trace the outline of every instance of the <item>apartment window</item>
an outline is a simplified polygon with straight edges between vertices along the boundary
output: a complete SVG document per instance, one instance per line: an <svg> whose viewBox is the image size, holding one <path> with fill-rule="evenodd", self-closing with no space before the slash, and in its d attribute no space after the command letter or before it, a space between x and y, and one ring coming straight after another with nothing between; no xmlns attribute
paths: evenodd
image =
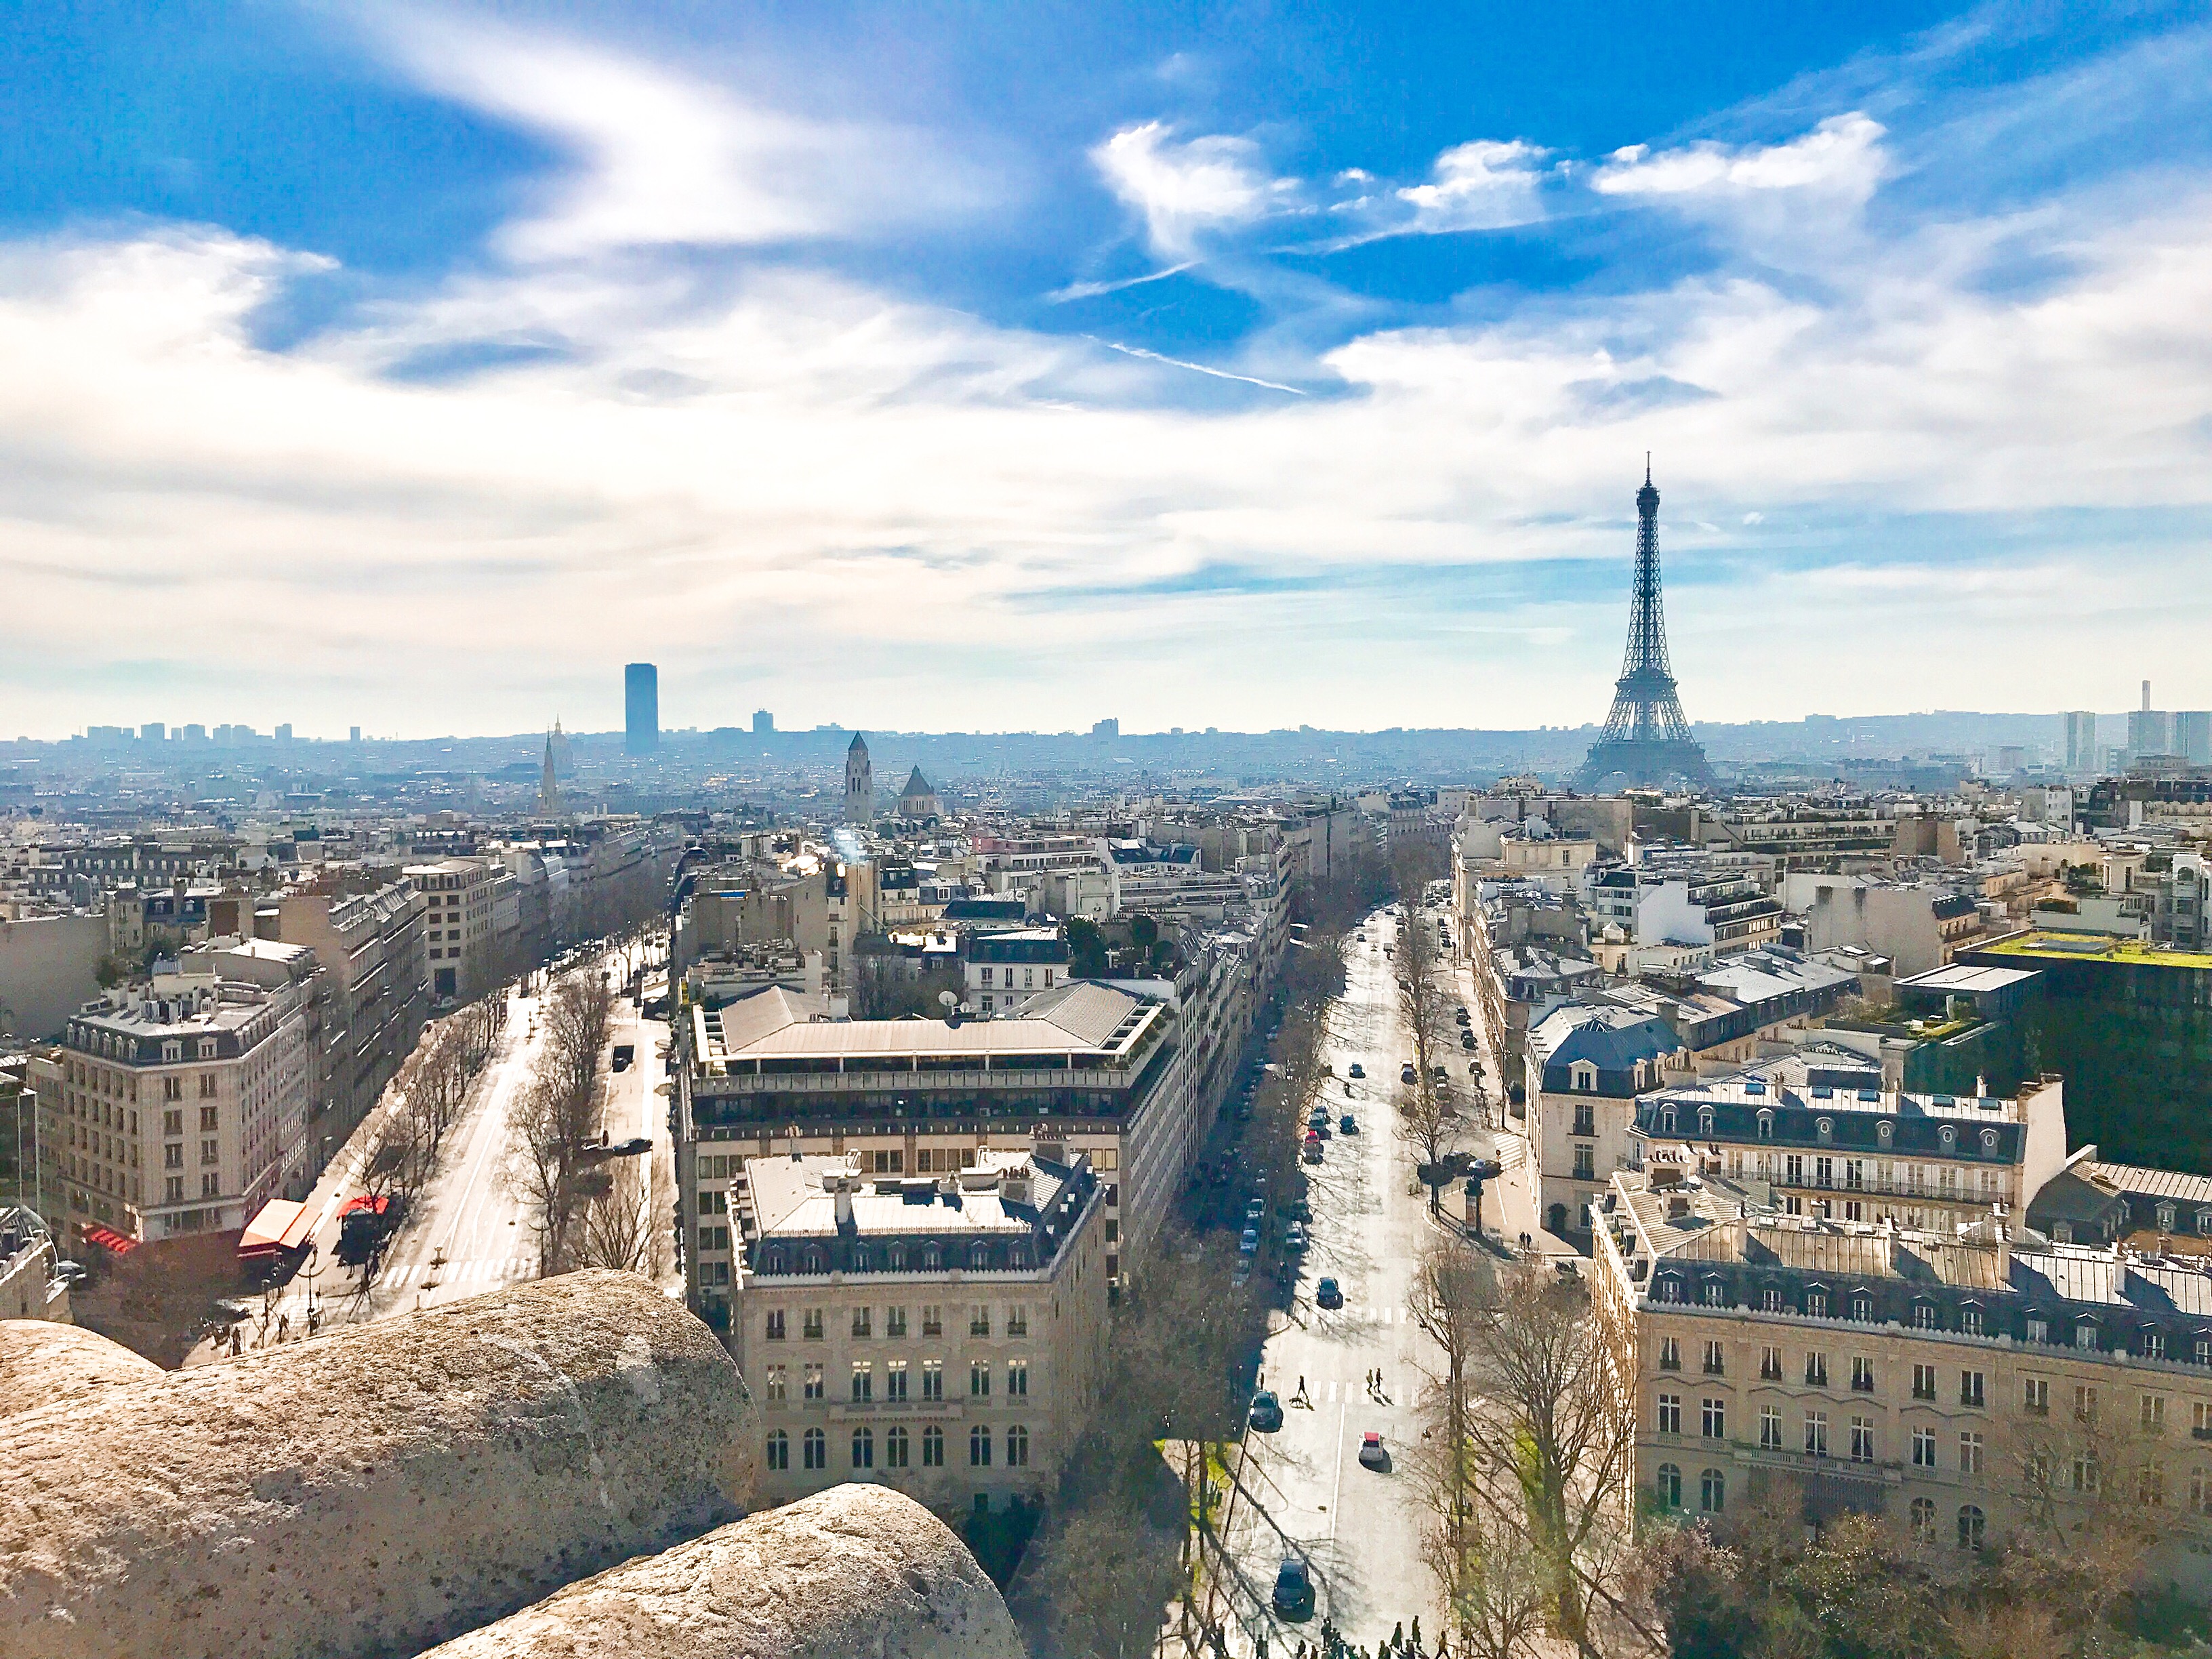
<svg viewBox="0 0 2212 1659"><path fill-rule="evenodd" d="M177 1202L184 1199L182 1177L169 1177L165 1182L165 1202Z"/></svg>
<svg viewBox="0 0 2212 1659"><path fill-rule="evenodd" d="M1985 1519L1983 1510L1978 1505L1967 1504L1959 1510L1957 1518L1957 1534L1958 1547L1961 1550L1978 1551L1984 1547L1985 1530Z"/></svg>
<svg viewBox="0 0 2212 1659"><path fill-rule="evenodd" d="M824 1379L824 1367L819 1364L808 1364L804 1367L803 1376L804 1398L809 1401L820 1401L825 1397Z"/></svg>
<svg viewBox="0 0 2212 1659"><path fill-rule="evenodd" d="M1960 1404L1964 1407L1980 1407L1985 1404L1984 1394L1985 1373L1977 1370L1962 1370L1960 1374Z"/></svg>
<svg viewBox="0 0 2212 1659"><path fill-rule="evenodd" d="M216 1198L221 1195L220 1176L213 1171L202 1175L201 1194L203 1198Z"/></svg>
<svg viewBox="0 0 2212 1659"><path fill-rule="evenodd" d="M1702 1288L1702 1300L1706 1305L1716 1306L1723 1305L1725 1301L1725 1282L1718 1278L1708 1278L1704 1282Z"/></svg>
<svg viewBox="0 0 2212 1659"><path fill-rule="evenodd" d="M1806 1357L1804 1379L1808 1386L1826 1387L1829 1379L1825 1352L1808 1352Z"/></svg>
<svg viewBox="0 0 2212 1659"><path fill-rule="evenodd" d="M870 1469L874 1465L874 1437L872 1430L866 1428L857 1428L853 1432L851 1441L851 1467L856 1469Z"/></svg>
<svg viewBox="0 0 2212 1659"><path fill-rule="evenodd" d="M1725 1424L1725 1402L1723 1399L1708 1397L1702 1400L1702 1433L1704 1437L1710 1439L1723 1439L1726 1438Z"/></svg>
<svg viewBox="0 0 2212 1659"><path fill-rule="evenodd" d="M922 1398L925 1402L940 1401L943 1398L943 1362L939 1360L928 1359L923 1361L921 1369Z"/></svg>
<svg viewBox="0 0 2212 1659"><path fill-rule="evenodd" d="M2145 1508L2163 1508L2165 1495L2163 1473L2155 1465L2147 1465L2137 1471L2137 1501Z"/></svg>
<svg viewBox="0 0 2212 1659"><path fill-rule="evenodd" d="M1874 1362L1870 1358L1861 1356L1853 1358L1850 1388L1854 1392L1874 1392L1876 1386Z"/></svg>
<svg viewBox="0 0 2212 1659"><path fill-rule="evenodd" d="M1822 1156L1815 1158L1815 1184L1822 1188L1832 1188L1834 1184L1834 1161L1832 1158Z"/></svg>
<svg viewBox="0 0 2212 1659"><path fill-rule="evenodd" d="M1810 1411L1806 1413L1804 1420L1804 1449L1807 1455L1826 1457L1828 1452L1826 1413L1820 1411Z"/></svg>
<svg viewBox="0 0 2212 1659"><path fill-rule="evenodd" d="M2097 1461L2093 1454L2085 1451L2075 1455L2072 1465L2072 1486L2075 1492L2086 1494L2094 1494L2100 1490L2100 1471Z"/></svg>
<svg viewBox="0 0 2212 1659"><path fill-rule="evenodd" d="M1978 1475L1984 1471L1984 1437L1977 1431L1963 1431L1960 1437L1960 1473L1967 1475Z"/></svg>
<svg viewBox="0 0 2212 1659"><path fill-rule="evenodd" d="M1681 1478L1679 1468L1670 1463L1661 1463L1655 1472L1655 1496L1660 1506L1667 1510L1680 1509L1681 1498Z"/></svg>
<svg viewBox="0 0 2212 1659"><path fill-rule="evenodd" d="M819 1340L824 1339L824 1311L818 1308L810 1308L803 1311L802 1335L805 1340Z"/></svg>
<svg viewBox="0 0 2212 1659"><path fill-rule="evenodd" d="M2192 1437L2200 1440L2212 1439L2212 1403L2199 1401L2192 1404Z"/></svg>
<svg viewBox="0 0 2212 1659"><path fill-rule="evenodd" d="M933 1425L924 1428L921 1436L921 1463L924 1468L942 1468L945 1462L943 1431L939 1427Z"/></svg>
<svg viewBox="0 0 2212 1659"><path fill-rule="evenodd" d="M885 1397L888 1401L902 1402L908 1399L908 1365L905 1360L898 1360L887 1363L885 1380Z"/></svg>
<svg viewBox="0 0 2212 1659"><path fill-rule="evenodd" d="M2212 1470L2201 1468L2193 1472L2191 1478L2191 1492L2190 1505L2192 1511L2201 1515L2212 1515Z"/></svg>
<svg viewBox="0 0 2212 1659"><path fill-rule="evenodd" d="M1978 1304L1969 1304L1961 1307L1960 1313L1960 1328L1962 1333L1972 1335L1983 1334L1983 1310Z"/></svg>
<svg viewBox="0 0 2212 1659"><path fill-rule="evenodd" d="M990 1392L991 1368L987 1363L978 1360L971 1362L969 1396L976 1399L988 1398Z"/></svg>
<svg viewBox="0 0 2212 1659"><path fill-rule="evenodd" d="M885 1330L887 1338L895 1339L904 1338L908 1333L907 1314L904 1307L892 1307L886 1310Z"/></svg>
<svg viewBox="0 0 2212 1659"><path fill-rule="evenodd" d="M181 1143L171 1143L164 1146L164 1167L167 1169L180 1169L183 1165L183 1146Z"/></svg>
<svg viewBox="0 0 2212 1659"><path fill-rule="evenodd" d="M1870 1463L1875 1461L1875 1425L1871 1419L1863 1416L1854 1416L1851 1420L1850 1460L1856 1462Z"/></svg>
<svg viewBox="0 0 2212 1659"><path fill-rule="evenodd" d="M179 1109L163 1112L163 1134L170 1136L181 1136L184 1132L182 1126L183 1114Z"/></svg>
<svg viewBox="0 0 2212 1659"><path fill-rule="evenodd" d="M1850 1318L1857 1322L1870 1322L1873 1317L1873 1301L1870 1295L1864 1291L1855 1291L1851 1297Z"/></svg>
<svg viewBox="0 0 2212 1659"><path fill-rule="evenodd" d="M770 1403L784 1403L787 1398L787 1368L782 1364L771 1364L766 1370L766 1397Z"/></svg>
<svg viewBox="0 0 2212 1659"><path fill-rule="evenodd" d="M2144 1394L2139 1399L2139 1426L2145 1435L2163 1436L2166 1413L2166 1398L2163 1395Z"/></svg>
<svg viewBox="0 0 2212 1659"><path fill-rule="evenodd" d="M198 1073L198 1095L202 1099L214 1098L217 1092L217 1082L216 1075L210 1073ZM203 1109L203 1127L214 1127L211 1120L213 1109Z"/></svg>
<svg viewBox="0 0 2212 1659"><path fill-rule="evenodd" d="M1818 1318L1827 1317L1827 1297L1826 1291L1818 1287L1809 1288L1806 1294L1806 1313L1808 1316Z"/></svg>
<svg viewBox="0 0 2212 1659"><path fill-rule="evenodd" d="M1708 1468L1703 1471L1700 1479L1700 1510L1707 1513L1719 1513L1723 1510L1725 1499L1725 1477L1721 1470Z"/></svg>
<svg viewBox="0 0 2212 1659"><path fill-rule="evenodd" d="M992 1433L988 1427L980 1424L971 1427L969 1437L969 1462L971 1468L989 1468L992 1462Z"/></svg>
<svg viewBox="0 0 2212 1659"><path fill-rule="evenodd" d="M969 1326L970 1335L976 1337L989 1337L992 1328L990 1308L985 1304L975 1304L971 1306Z"/></svg>
<svg viewBox="0 0 2212 1659"><path fill-rule="evenodd" d="M1594 1136L1594 1109L1588 1102L1577 1102L1574 1107L1572 1134L1578 1136L1588 1137Z"/></svg>
<svg viewBox="0 0 2212 1659"><path fill-rule="evenodd" d="M1916 1364L1913 1368L1912 1388L1912 1397L1920 1400L1933 1401L1936 1395L1936 1370L1934 1365Z"/></svg>
<svg viewBox="0 0 2212 1659"><path fill-rule="evenodd" d="M2096 1389L2093 1386L2077 1385L2075 1390L2074 1416L2076 1421L2092 1425L2096 1421L2098 1403Z"/></svg>
<svg viewBox="0 0 2212 1659"><path fill-rule="evenodd" d="M787 1471L789 1449L787 1434L782 1429L769 1431L766 1439L766 1461L768 1468L772 1471Z"/></svg>
<svg viewBox="0 0 2212 1659"><path fill-rule="evenodd" d="M1017 1304L1009 1307L1006 1312L1005 1335L1010 1339L1024 1339L1029 1335L1027 1305ZM1108 1243L1113 1242L1115 1224L1109 1222L1108 1225Z"/></svg>
<svg viewBox="0 0 2212 1659"><path fill-rule="evenodd" d="M2095 1324L2088 1322L2081 1322L2075 1328L2075 1347L2082 1349L2094 1350L2099 1347L2098 1332Z"/></svg>
<svg viewBox="0 0 2212 1659"><path fill-rule="evenodd" d="M2046 1378L2027 1378L2023 1381L2023 1411L2031 1415L2047 1416L2049 1412L2049 1385Z"/></svg>
<svg viewBox="0 0 2212 1659"><path fill-rule="evenodd" d="M856 1306L851 1310L850 1335L856 1339L866 1339L872 1337L872 1310L864 1306Z"/></svg>
<svg viewBox="0 0 2212 1659"><path fill-rule="evenodd" d="M870 1403L873 1397L873 1377L872 1366L866 1363L854 1363L851 1368L850 1398L854 1404Z"/></svg>
<svg viewBox="0 0 2212 1659"><path fill-rule="evenodd" d="M1679 1340L1671 1336L1660 1339L1658 1364L1660 1369L1668 1370L1679 1370L1681 1367Z"/></svg>
<svg viewBox="0 0 2212 1659"><path fill-rule="evenodd" d="M1938 1328L1937 1310L1933 1304L1923 1302L1916 1302L1912 1307L1912 1322L1915 1328L1924 1329L1934 1329Z"/></svg>
<svg viewBox="0 0 2212 1659"><path fill-rule="evenodd" d="M1762 1449L1779 1450L1783 1444L1783 1418L1779 1408L1765 1406L1760 1412L1759 1444Z"/></svg>
<svg viewBox="0 0 2212 1659"><path fill-rule="evenodd" d="M908 1466L910 1443L908 1431L905 1427L894 1425L885 1432L884 1462L886 1467L902 1468Z"/></svg>
<svg viewBox="0 0 2212 1659"><path fill-rule="evenodd" d="M163 1099L171 1101L180 1100L182 1097L181 1079L174 1075L163 1078Z"/></svg>
<svg viewBox="0 0 2212 1659"><path fill-rule="evenodd" d="M1759 1374L1762 1380L1779 1381L1783 1375L1782 1350L1778 1346L1762 1346Z"/></svg>
<svg viewBox="0 0 2212 1659"><path fill-rule="evenodd" d="M1577 1144L1573 1150L1573 1179L1587 1182L1595 1180L1595 1148L1586 1144Z"/></svg>
<svg viewBox="0 0 2212 1659"><path fill-rule="evenodd" d="M1703 1372L1710 1376L1725 1375L1724 1351L1723 1343L1716 1340L1707 1340L1705 1344Z"/></svg>
<svg viewBox="0 0 2212 1659"><path fill-rule="evenodd" d="M765 1340L780 1341L786 1340L786 1316L783 1310L770 1310L766 1315L765 1324Z"/></svg>
<svg viewBox="0 0 2212 1659"><path fill-rule="evenodd" d="M1932 1469L1937 1466L1936 1436L1932 1429L1919 1426L1911 1431L1911 1462L1915 1468Z"/></svg>
<svg viewBox="0 0 2212 1659"><path fill-rule="evenodd" d="M202 1139L200 1149L200 1161L203 1165L218 1163L220 1155L219 1140L212 1139Z"/></svg>
<svg viewBox="0 0 2212 1659"><path fill-rule="evenodd" d="M1024 1425L1014 1425L1007 1428L1006 1438L1006 1462L1008 1467L1026 1467L1029 1462L1029 1432Z"/></svg>
<svg viewBox="0 0 2212 1659"><path fill-rule="evenodd" d="M2194 1340L2194 1362L2202 1366L2212 1366L2212 1335L2199 1335Z"/></svg>
<svg viewBox="0 0 2212 1659"><path fill-rule="evenodd" d="M934 1338L942 1336L941 1308L936 1304L925 1304L921 1310L921 1334L924 1338Z"/></svg>
<svg viewBox="0 0 2212 1659"><path fill-rule="evenodd" d="M1913 1499L1909 1510L1911 1530L1916 1541L1929 1544L1935 1540L1936 1522L1936 1506L1932 1499L1923 1497Z"/></svg>
<svg viewBox="0 0 2212 1659"><path fill-rule="evenodd" d="M1680 1434L1681 1407L1680 1395L1662 1392L1657 1397L1657 1431L1662 1434L1676 1435Z"/></svg>
<svg viewBox="0 0 2212 1659"><path fill-rule="evenodd" d="M1009 1398L1027 1398L1028 1393L1029 1362L1024 1358L1009 1361L1007 1370L1006 1393Z"/></svg>
<svg viewBox="0 0 2212 1659"><path fill-rule="evenodd" d="M2142 1333L2141 1346L2142 1356L2146 1358L2162 1361L2166 1358L2166 1339L2163 1333L2154 1329L2146 1329Z"/></svg>
<svg viewBox="0 0 2212 1659"><path fill-rule="evenodd" d="M823 1431L818 1428L805 1430L803 1440L803 1466L807 1470L821 1470L826 1468L826 1437Z"/></svg>

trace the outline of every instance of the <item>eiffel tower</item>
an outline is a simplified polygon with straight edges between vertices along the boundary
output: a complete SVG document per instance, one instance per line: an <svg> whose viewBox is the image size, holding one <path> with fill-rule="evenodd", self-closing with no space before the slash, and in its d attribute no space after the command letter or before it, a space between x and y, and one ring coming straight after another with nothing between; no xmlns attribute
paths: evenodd
<svg viewBox="0 0 2212 1659"><path fill-rule="evenodd" d="M1577 788L1656 787L1676 781L1704 787L1714 783L1704 750L1692 738L1668 663L1656 522L1660 495L1652 483L1647 456L1647 477L1636 499L1639 517L1636 572L1629 635L1615 698L1603 730L1575 780Z"/></svg>

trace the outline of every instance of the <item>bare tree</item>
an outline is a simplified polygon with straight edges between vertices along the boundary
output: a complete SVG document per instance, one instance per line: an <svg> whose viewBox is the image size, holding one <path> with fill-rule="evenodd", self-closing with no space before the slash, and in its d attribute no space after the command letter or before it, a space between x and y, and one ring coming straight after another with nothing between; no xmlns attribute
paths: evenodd
<svg viewBox="0 0 2212 1659"><path fill-rule="evenodd" d="M1164 1611L1176 1594L1182 1577L1173 1540L1115 1504L1093 1504L1066 1516L1044 1541L1032 1588L1062 1652L1075 1659L1129 1659L1152 1652Z"/></svg>
<svg viewBox="0 0 2212 1659"><path fill-rule="evenodd" d="M595 1194L613 1183L608 1171L596 1167L592 1153L599 1133L605 1100L602 1062L611 1030L612 994L595 973L572 974L556 984L545 1003L544 1039L535 1075L514 1099L510 1180L531 1214L538 1235L540 1276L567 1271L574 1263Z"/></svg>
<svg viewBox="0 0 2212 1659"><path fill-rule="evenodd" d="M1485 1317L1494 1297L1490 1264L1461 1241L1437 1234L1432 1237L1409 1287L1407 1308L1413 1322L1431 1339L1443 1359L1428 1395L1437 1464L1429 1483L1440 1534L1434 1559L1449 1568L1439 1573L1440 1586L1451 1599L1473 1551L1465 1534L1478 1518L1471 1492L1474 1470L1468 1428L1468 1378L1477 1345L1485 1336Z"/></svg>
<svg viewBox="0 0 2212 1659"><path fill-rule="evenodd" d="M647 1180L641 1159L628 1158L611 1161L604 1182L594 1182L584 1203L575 1237L574 1264L580 1267L603 1267L657 1278L666 1238L655 1222L646 1204Z"/></svg>

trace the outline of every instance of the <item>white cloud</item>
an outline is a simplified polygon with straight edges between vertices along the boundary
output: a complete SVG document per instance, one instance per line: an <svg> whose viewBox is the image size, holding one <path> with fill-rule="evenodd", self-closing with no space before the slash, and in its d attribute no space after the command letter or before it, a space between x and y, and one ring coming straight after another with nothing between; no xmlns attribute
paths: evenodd
<svg viewBox="0 0 2212 1659"><path fill-rule="evenodd" d="M1091 150L1091 159L1116 197L1144 216L1151 246L1165 258L1188 258L1206 234L1250 223L1267 215L1295 185L1267 176L1257 146L1248 138L1213 134L1178 141L1170 127L1156 121L1122 129Z"/></svg>
<svg viewBox="0 0 2212 1659"><path fill-rule="evenodd" d="M1431 182L1399 190L1396 195L1415 210L1411 229L1419 234L1498 228L1528 222L1540 216L1538 165L1546 152L1523 142L1485 141L1463 143L1437 155Z"/></svg>
<svg viewBox="0 0 2212 1659"><path fill-rule="evenodd" d="M1601 193L1674 198L1732 198L1756 192L1793 191L1836 196L1856 204L1868 200L1882 179L1887 165L1883 126L1861 112L1854 112L1824 119L1811 133L1778 145L1732 147L1709 142L1655 153L1641 144L1618 150L1591 178L1591 186Z"/></svg>
<svg viewBox="0 0 2212 1659"><path fill-rule="evenodd" d="M724 87L594 46L397 11L386 21L381 37L400 64L426 88L538 134L568 158L568 169L544 187L531 212L502 229L498 246L514 258L570 258L606 249L674 244L749 245L860 234L976 207L984 195L976 179L917 133L857 123L820 121L774 110Z"/></svg>

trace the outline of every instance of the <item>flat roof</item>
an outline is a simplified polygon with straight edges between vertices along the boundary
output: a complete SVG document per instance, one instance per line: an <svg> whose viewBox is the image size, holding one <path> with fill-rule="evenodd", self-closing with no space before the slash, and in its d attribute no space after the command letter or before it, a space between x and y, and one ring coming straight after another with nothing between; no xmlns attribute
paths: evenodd
<svg viewBox="0 0 2212 1659"><path fill-rule="evenodd" d="M2006 988L2037 977L2038 970L1978 966L1954 963L1896 981L1901 987L1971 994L1983 994Z"/></svg>
<svg viewBox="0 0 2212 1659"><path fill-rule="evenodd" d="M700 1011L702 1060L711 1062L904 1056L923 1059L1048 1055L1115 1060L1131 1053L1146 1032L1164 1018L1164 1004L1101 985L1085 981L1042 994L1025 1001L1015 1016L951 1024L935 1019L834 1020L817 1017L819 1000L772 988L714 1012Z"/></svg>
<svg viewBox="0 0 2212 1659"><path fill-rule="evenodd" d="M2148 942L2094 933L2075 933L2042 929L2027 936L1977 947L1980 952L2051 960L2099 962L2212 970L2212 953L2172 949Z"/></svg>

